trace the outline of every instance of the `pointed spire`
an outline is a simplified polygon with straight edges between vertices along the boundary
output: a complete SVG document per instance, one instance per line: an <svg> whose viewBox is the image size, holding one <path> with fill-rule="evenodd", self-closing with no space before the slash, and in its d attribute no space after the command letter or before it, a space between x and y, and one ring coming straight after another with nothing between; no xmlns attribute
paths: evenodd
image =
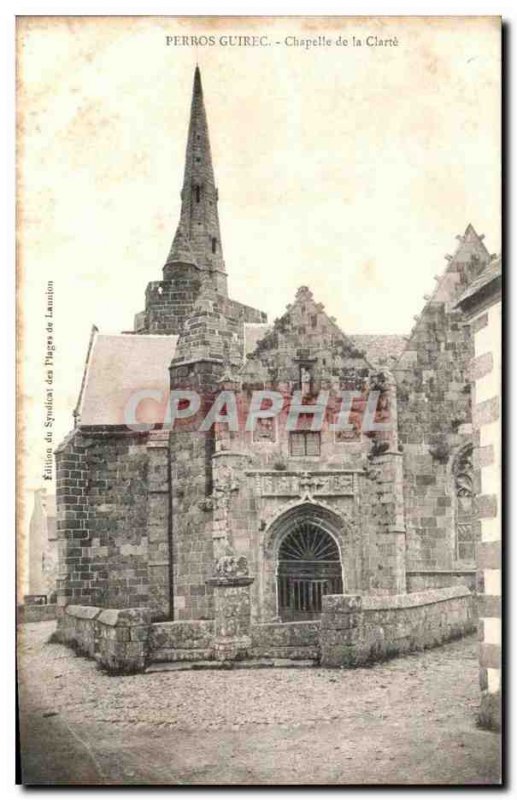
<svg viewBox="0 0 517 800"><path fill-rule="evenodd" d="M213 170L206 112L204 102L203 92L199 67L196 66L194 76L186 154L183 190L190 190L193 178L203 179L209 183L215 188L215 182Z"/></svg>
<svg viewBox="0 0 517 800"><path fill-rule="evenodd" d="M187 243L194 258L186 263L195 263L200 269L212 272L212 278L218 292L226 294L226 281L217 208L218 194L215 184L207 121L200 70L196 65L194 78L186 152L183 185L181 195L182 201L180 223L175 239L179 234L183 253ZM176 249L173 242L171 253ZM167 263L172 263L170 254Z"/></svg>

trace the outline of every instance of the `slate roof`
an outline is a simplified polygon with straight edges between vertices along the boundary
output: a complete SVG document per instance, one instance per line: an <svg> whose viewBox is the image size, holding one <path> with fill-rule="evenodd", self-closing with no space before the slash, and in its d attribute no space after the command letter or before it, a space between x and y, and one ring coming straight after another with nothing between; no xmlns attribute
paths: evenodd
<svg viewBox="0 0 517 800"><path fill-rule="evenodd" d="M244 323L244 357L254 351L258 343L273 327L270 323Z"/></svg>
<svg viewBox="0 0 517 800"><path fill-rule="evenodd" d="M373 367L388 366L398 359L402 353L406 343L405 337L401 335L361 335L349 335L348 337L358 349L363 351L367 360Z"/></svg>
<svg viewBox="0 0 517 800"><path fill-rule="evenodd" d="M163 399L162 404L152 400L142 401L139 406L137 421L155 424L163 421L169 390L169 366L175 351L178 337L174 335L143 335L123 334L115 335L97 334L93 340L86 367L83 390L78 410L80 426L126 425L125 412L128 402L138 392L150 390L160 392Z"/></svg>

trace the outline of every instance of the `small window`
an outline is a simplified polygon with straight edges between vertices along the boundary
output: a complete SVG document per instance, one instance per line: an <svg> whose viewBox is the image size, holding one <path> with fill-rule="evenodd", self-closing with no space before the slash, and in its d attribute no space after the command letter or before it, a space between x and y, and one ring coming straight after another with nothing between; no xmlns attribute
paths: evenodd
<svg viewBox="0 0 517 800"><path fill-rule="evenodd" d="M468 447L459 454L453 466L455 489L456 535L456 555L460 561L475 561L475 539L473 498L474 500L473 480L472 447Z"/></svg>
<svg viewBox="0 0 517 800"><path fill-rule="evenodd" d="M320 456L321 444L320 433L311 431L296 431L291 433L289 439L290 447L290 455L294 457L315 456Z"/></svg>
<svg viewBox="0 0 517 800"><path fill-rule="evenodd" d="M201 194L199 185L196 185L195 188L195 195L196 203L199 203L200 201L200 196Z"/></svg>
<svg viewBox="0 0 517 800"><path fill-rule="evenodd" d="M214 237L212 237L211 244L212 253L214 253L215 254L217 250L217 239Z"/></svg>

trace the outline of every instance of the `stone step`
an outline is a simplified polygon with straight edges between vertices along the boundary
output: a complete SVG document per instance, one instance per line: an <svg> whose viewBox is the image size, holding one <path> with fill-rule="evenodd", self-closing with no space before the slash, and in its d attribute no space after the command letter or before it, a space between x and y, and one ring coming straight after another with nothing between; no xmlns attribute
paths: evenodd
<svg viewBox="0 0 517 800"><path fill-rule="evenodd" d="M191 670L214 670L249 669L272 668L306 668L318 666L318 661L309 659L286 659L282 658L272 659L263 658L265 659L252 659L230 662L221 662L214 660L210 661L154 662L150 663L144 672L151 673L180 671Z"/></svg>

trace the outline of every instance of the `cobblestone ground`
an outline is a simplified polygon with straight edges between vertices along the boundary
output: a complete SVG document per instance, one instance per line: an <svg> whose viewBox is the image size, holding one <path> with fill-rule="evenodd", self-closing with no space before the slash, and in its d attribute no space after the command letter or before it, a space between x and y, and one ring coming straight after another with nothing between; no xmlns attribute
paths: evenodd
<svg viewBox="0 0 517 800"><path fill-rule="evenodd" d="M420 654L359 670L273 669L157 673L125 677L108 677L90 660L77 657L64 646L47 643L55 622L21 625L19 637L20 716L23 781L28 784L376 784L383 783L452 784L491 784L499 781L499 736L476 728L475 717L478 701L477 642L471 638Z"/></svg>

